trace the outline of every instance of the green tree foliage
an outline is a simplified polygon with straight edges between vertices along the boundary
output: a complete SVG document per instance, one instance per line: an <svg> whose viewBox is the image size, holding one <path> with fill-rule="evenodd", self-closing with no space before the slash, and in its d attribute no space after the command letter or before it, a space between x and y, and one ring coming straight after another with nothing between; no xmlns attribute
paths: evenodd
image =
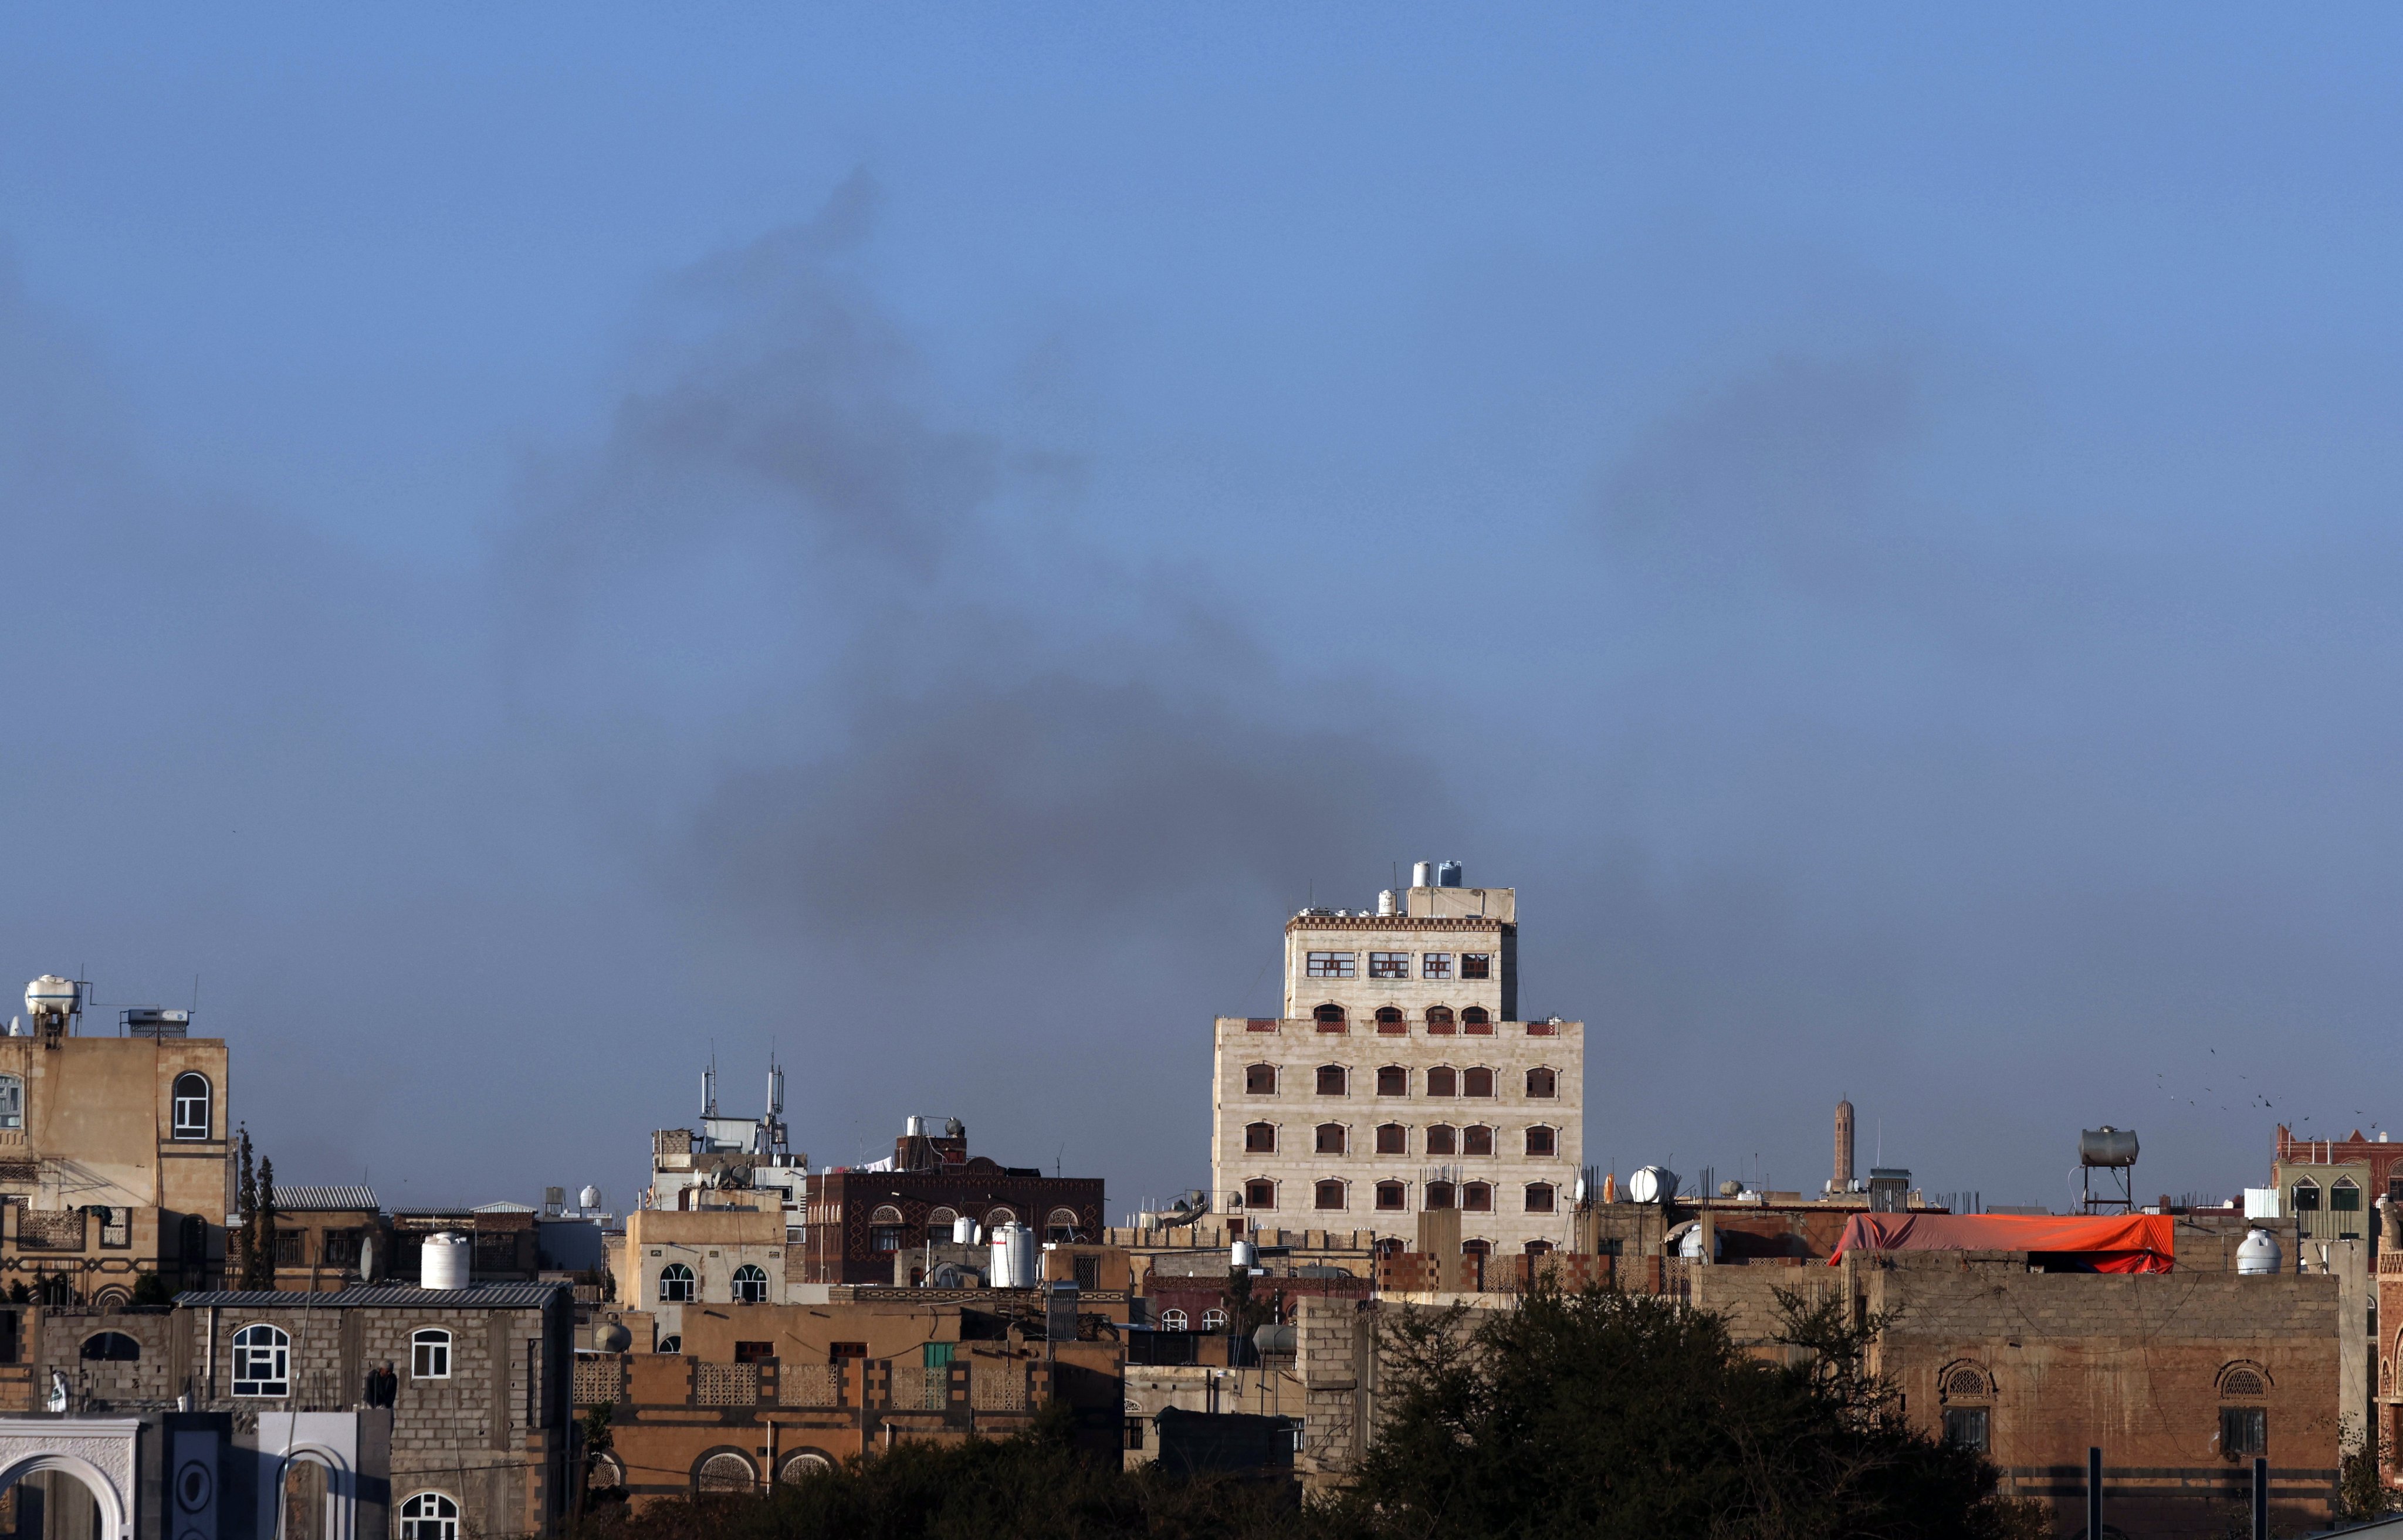
<svg viewBox="0 0 2403 1540"><path fill-rule="evenodd" d="M236 1229L229 1238L229 1268L234 1274L234 1287L264 1291L274 1287L274 1201L271 1160L264 1161L255 1171L253 1145L244 1126L238 1133L238 1191Z"/></svg>
<svg viewBox="0 0 2403 1540"><path fill-rule="evenodd" d="M2339 1521L2358 1522L2393 1514L2403 1508L2397 1493L2384 1483L2381 1472L2382 1454L2391 1455L2391 1444L2382 1437L2373 1440L2357 1419L2348 1417L2343 1425L2339 1485L2332 1517Z"/></svg>
<svg viewBox="0 0 2403 1540"><path fill-rule="evenodd" d="M174 1292L159 1273L147 1269L137 1272L130 1302L135 1307L173 1306Z"/></svg>

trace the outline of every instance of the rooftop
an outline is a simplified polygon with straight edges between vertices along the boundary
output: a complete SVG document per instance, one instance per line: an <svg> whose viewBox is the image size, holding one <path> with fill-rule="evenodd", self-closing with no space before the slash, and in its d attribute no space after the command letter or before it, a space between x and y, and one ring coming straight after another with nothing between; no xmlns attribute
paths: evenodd
<svg viewBox="0 0 2403 1540"><path fill-rule="evenodd" d="M186 1308L285 1309L366 1308L388 1306L443 1309L517 1309L543 1307L554 1296L568 1292L569 1284L549 1283L496 1283L477 1284L460 1290L436 1290L403 1284L373 1284L332 1292L265 1290L188 1291L176 1296L176 1305Z"/></svg>
<svg viewBox="0 0 2403 1540"><path fill-rule="evenodd" d="M371 1188L362 1185L341 1186L304 1186L278 1189L275 1195L276 1207L281 1212L380 1210L380 1204Z"/></svg>

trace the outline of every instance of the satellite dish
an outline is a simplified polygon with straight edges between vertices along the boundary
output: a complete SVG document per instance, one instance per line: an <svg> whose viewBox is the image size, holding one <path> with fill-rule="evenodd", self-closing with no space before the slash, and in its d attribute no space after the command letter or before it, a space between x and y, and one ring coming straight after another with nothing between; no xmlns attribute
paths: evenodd
<svg viewBox="0 0 2403 1540"><path fill-rule="evenodd" d="M383 1265L383 1243L381 1236L371 1233L363 1239L360 1252L359 1271L363 1282L372 1283L382 1281Z"/></svg>

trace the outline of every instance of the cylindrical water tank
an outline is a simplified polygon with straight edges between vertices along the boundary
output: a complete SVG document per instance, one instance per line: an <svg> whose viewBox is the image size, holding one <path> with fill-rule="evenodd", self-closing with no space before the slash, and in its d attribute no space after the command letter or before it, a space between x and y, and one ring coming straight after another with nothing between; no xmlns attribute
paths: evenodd
<svg viewBox="0 0 2403 1540"><path fill-rule="evenodd" d="M604 1321L593 1325L590 1335L593 1351L605 1353L621 1353L630 1351L632 1343L632 1332L619 1322Z"/></svg>
<svg viewBox="0 0 2403 1540"><path fill-rule="evenodd" d="M2282 1253L2276 1240L2265 1229L2257 1228L2250 1230L2237 1251L2237 1270L2240 1275L2272 1275L2281 1271Z"/></svg>
<svg viewBox="0 0 2403 1540"><path fill-rule="evenodd" d="M905 1119L905 1135L909 1137L924 1137L925 1132L925 1120L923 1116L911 1115Z"/></svg>
<svg viewBox="0 0 2403 1540"><path fill-rule="evenodd" d="M1231 1268L1235 1270L1247 1270L1257 1266L1257 1247L1247 1240L1237 1239L1233 1242L1231 1247Z"/></svg>
<svg viewBox="0 0 2403 1540"><path fill-rule="evenodd" d="M1297 1328L1291 1324L1281 1325L1270 1324L1256 1327L1253 1335L1254 1346L1261 1353L1290 1353L1297 1351L1298 1339Z"/></svg>
<svg viewBox="0 0 2403 1540"><path fill-rule="evenodd" d="M1463 881L1463 870L1460 862L1448 860L1438 864L1436 877L1437 886L1455 888L1460 887Z"/></svg>
<svg viewBox="0 0 2403 1540"><path fill-rule="evenodd" d="M1038 1283L1037 1250L1034 1230L1015 1221L1008 1221L994 1228L992 1234L990 1286L996 1288L1033 1288Z"/></svg>
<svg viewBox="0 0 2403 1540"><path fill-rule="evenodd" d="M421 1286L427 1289L454 1290L467 1288L470 1277L471 1242L468 1237L455 1232L439 1232L424 1238L421 1253Z"/></svg>
<svg viewBox="0 0 2403 1540"><path fill-rule="evenodd" d="M2118 1130L2106 1124L2098 1130L2082 1131L2079 1144L2080 1164L2089 1167L2119 1168L2132 1166L2138 1158L2138 1141L2134 1131Z"/></svg>
<svg viewBox="0 0 2403 1540"><path fill-rule="evenodd" d="M1701 1226L1698 1224L1686 1231L1678 1244L1678 1256L1687 1260L1700 1260L1703 1255ZM1717 1262L1723 1255L1724 1242L1715 1228L1712 1236L1711 1259Z"/></svg>
<svg viewBox="0 0 2403 1540"><path fill-rule="evenodd" d="M26 988L25 1002L29 1013L38 1018L46 1013L69 1014L76 1010L77 1004L77 984L54 975L46 974L31 981Z"/></svg>
<svg viewBox="0 0 2403 1540"><path fill-rule="evenodd" d="M1632 1200L1640 1203L1665 1202L1674 1196L1678 1181L1677 1174L1658 1164L1639 1168L1630 1175L1627 1193Z"/></svg>
<svg viewBox="0 0 2403 1540"><path fill-rule="evenodd" d="M601 1203L603 1195L596 1185L587 1185L580 1191L578 1197L579 1207L586 1211L597 1210Z"/></svg>
<svg viewBox="0 0 2403 1540"><path fill-rule="evenodd" d="M1396 915L1397 911L1396 895L1393 890L1381 890L1378 896L1377 907L1377 914L1381 917L1388 917Z"/></svg>
<svg viewBox="0 0 2403 1540"><path fill-rule="evenodd" d="M971 1216L960 1215L953 1220L951 1234L952 1242L956 1244L973 1244L976 1240L977 1222Z"/></svg>
<svg viewBox="0 0 2403 1540"><path fill-rule="evenodd" d="M1435 885L1435 865L1431 862L1421 861L1413 864L1412 872L1412 887L1427 887Z"/></svg>

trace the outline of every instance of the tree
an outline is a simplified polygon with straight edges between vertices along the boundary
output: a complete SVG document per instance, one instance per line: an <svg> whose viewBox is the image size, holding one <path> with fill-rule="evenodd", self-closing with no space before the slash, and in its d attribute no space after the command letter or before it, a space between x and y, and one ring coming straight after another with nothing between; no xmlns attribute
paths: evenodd
<svg viewBox="0 0 2403 1540"><path fill-rule="evenodd" d="M137 1272L130 1302L134 1307L173 1306L174 1292L159 1273L147 1269Z"/></svg>
<svg viewBox="0 0 2403 1540"><path fill-rule="evenodd" d="M2382 1456L2392 1457L2391 1443L2382 1436L2374 1439L2357 1418L2346 1417L2343 1422L2340 1436L2340 1481L2332 1518L2340 1521L2358 1522L2393 1514L2403 1508L2403 1496L2384 1483Z"/></svg>
<svg viewBox="0 0 2403 1540"><path fill-rule="evenodd" d="M235 1272L238 1288L268 1291L274 1287L275 1204L271 1159L261 1160L254 1172L252 1143L244 1126L238 1136L238 1198L236 1232L229 1237L229 1269Z"/></svg>
<svg viewBox="0 0 2403 1540"><path fill-rule="evenodd" d="M1573 1295L1543 1285L1474 1326L1462 1311L1406 1312L1386 1336L1394 1404L1340 1516L1357 1533L1395 1540L1575 1534L1603 1540L1690 1536L1700 1540L1859 1540L1938 1534L1985 1540L2028 1533L2025 1506L1995 1498L1997 1473L1977 1452L1943 1445L1907 1426L1891 1388L1868 1370L1868 1348L1884 1321L1851 1324L1841 1302L1816 1306L1782 1295L1782 1342L1801 1351L1792 1366L1768 1365L1736 1344L1720 1318L1665 1298L1592 1288Z"/></svg>

